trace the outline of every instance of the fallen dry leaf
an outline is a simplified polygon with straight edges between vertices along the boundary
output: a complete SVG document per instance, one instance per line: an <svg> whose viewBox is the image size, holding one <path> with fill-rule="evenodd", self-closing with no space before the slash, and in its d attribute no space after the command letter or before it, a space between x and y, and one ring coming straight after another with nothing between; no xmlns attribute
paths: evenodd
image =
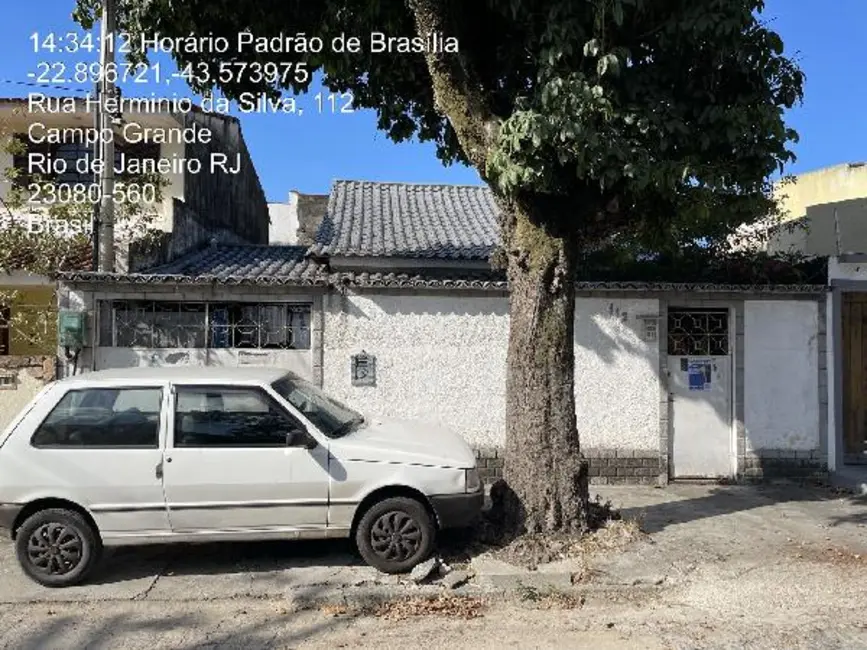
<svg viewBox="0 0 867 650"><path fill-rule="evenodd" d="M320 608L320 612L325 615L334 617L346 614L348 610L346 606L340 605L335 605L325 605Z"/></svg>

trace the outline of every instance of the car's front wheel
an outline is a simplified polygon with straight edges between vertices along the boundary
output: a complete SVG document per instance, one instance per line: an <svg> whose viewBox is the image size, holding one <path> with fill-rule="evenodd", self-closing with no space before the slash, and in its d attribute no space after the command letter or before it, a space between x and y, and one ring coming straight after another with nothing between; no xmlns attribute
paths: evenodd
<svg viewBox="0 0 867 650"><path fill-rule="evenodd" d="M359 522L356 532L356 545L363 559L372 566L386 573L401 573L409 571L417 564L428 558L432 551L435 543L436 529L433 521L425 506L413 499L404 497L391 497L383 500L375 504L366 511Z"/></svg>
<svg viewBox="0 0 867 650"><path fill-rule="evenodd" d="M36 512L27 518L18 529L15 542L17 558L24 572L36 582L48 587L65 587L80 583L91 573L99 558L102 546L98 533L80 513L67 509L51 508Z"/></svg>

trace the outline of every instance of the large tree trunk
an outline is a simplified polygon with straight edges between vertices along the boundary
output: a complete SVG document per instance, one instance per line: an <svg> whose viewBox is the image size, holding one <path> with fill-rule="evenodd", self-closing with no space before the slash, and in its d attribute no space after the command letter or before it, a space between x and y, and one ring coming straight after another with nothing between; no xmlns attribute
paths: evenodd
<svg viewBox="0 0 867 650"><path fill-rule="evenodd" d="M586 532L588 525L589 492L587 464L580 452L574 397L574 285L578 246L574 239L558 237L547 230L524 209L513 206L504 225L510 287L510 327L507 380L505 480L507 484L503 506L506 526L515 532Z"/></svg>
<svg viewBox="0 0 867 650"><path fill-rule="evenodd" d="M574 378L574 281L577 258L577 242L562 232L554 233L540 224L561 222L551 207L529 200L504 202L502 230L511 290L511 319L508 355L505 476L507 484L501 504L506 526L517 532L562 531L580 533L587 529L589 503L587 466L580 453L573 394ZM496 115L476 76L472 63L462 55L434 51L425 53L437 107L448 118L467 158L485 179L488 156L497 141L501 118ZM420 36L431 32L450 33L448 5L441 0L406 0Z"/></svg>

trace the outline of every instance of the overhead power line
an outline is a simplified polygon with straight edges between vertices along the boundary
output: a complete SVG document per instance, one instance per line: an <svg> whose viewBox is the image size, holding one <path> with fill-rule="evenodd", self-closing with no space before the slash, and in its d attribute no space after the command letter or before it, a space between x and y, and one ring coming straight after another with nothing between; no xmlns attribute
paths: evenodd
<svg viewBox="0 0 867 650"><path fill-rule="evenodd" d="M38 83L32 82L20 81L8 79L0 79L0 84L20 85L21 86L33 87L62 90L69 92L88 93L92 91L82 88L75 88L63 86Z"/></svg>

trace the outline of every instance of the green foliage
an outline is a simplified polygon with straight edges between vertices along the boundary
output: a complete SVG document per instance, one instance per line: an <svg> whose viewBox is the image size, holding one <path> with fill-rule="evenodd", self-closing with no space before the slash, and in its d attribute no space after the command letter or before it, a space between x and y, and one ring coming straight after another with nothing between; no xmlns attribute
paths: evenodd
<svg viewBox="0 0 867 650"><path fill-rule="evenodd" d="M825 286L827 279L827 260L823 258L808 258L797 254L779 255L751 252L717 253L699 246L692 246L675 252L644 258L634 256L612 248L591 253L584 260L578 274L579 281L703 283L711 284L756 285L784 284L803 285L807 284Z"/></svg>
<svg viewBox="0 0 867 650"><path fill-rule="evenodd" d="M604 241L613 234L656 248L676 249L699 238L720 246L736 226L772 210L767 178L794 158L789 146L798 136L784 125L783 112L801 99L804 75L783 53L783 42L760 18L763 0L443 0L422 2L267 0L241 3L236 0L122 0L119 24L133 32L176 37L209 33L234 39L240 28L261 36L302 33L322 38L327 45L320 54L235 53L223 55L177 54L178 62L216 66L221 60L304 61L322 72L327 87L354 93L356 106L376 110L379 127L397 142L411 138L435 142L441 161L468 161L454 125L464 121L493 134L479 171L499 195L532 201L541 196L550 207L544 220L558 229L576 233L586 242ZM440 114L428 63L422 54L370 53L366 41L371 30L406 36L417 32L413 8L421 3L437 12L460 43L460 54L435 57L438 65L448 60L468 81L467 87L482 93L484 115ZM266 88L244 79L220 85L229 98L246 91L305 91L308 84L288 83ZM343 32L363 38L363 53L332 53L328 45L332 37ZM96 0L80 0L76 16L86 26L93 20Z"/></svg>

